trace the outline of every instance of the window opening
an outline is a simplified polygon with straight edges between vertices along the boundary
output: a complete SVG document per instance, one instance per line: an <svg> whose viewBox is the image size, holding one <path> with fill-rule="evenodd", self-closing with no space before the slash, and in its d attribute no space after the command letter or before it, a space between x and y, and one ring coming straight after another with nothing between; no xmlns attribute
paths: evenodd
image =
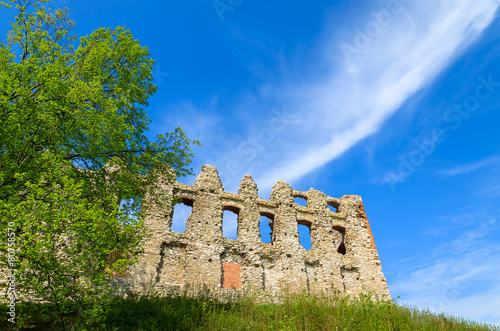
<svg viewBox="0 0 500 331"><path fill-rule="evenodd" d="M265 244L270 244L272 240L272 223L273 217L269 217L274 215L266 215L268 216L261 214L259 228L260 232L261 242Z"/></svg>
<svg viewBox="0 0 500 331"><path fill-rule="evenodd" d="M341 226L333 226L333 229L339 232L341 234L335 239L337 246L337 252L343 255L347 254L346 253L345 240L345 228Z"/></svg>
<svg viewBox="0 0 500 331"><path fill-rule="evenodd" d="M302 247L307 250L310 250L312 246L311 239L310 230L311 222L304 220L298 220L298 226L299 240Z"/></svg>
<svg viewBox="0 0 500 331"><path fill-rule="evenodd" d="M222 224L223 232L223 236L226 238L236 240L237 238L238 218L239 212L239 208L232 206L224 206L223 222Z"/></svg>
<svg viewBox="0 0 500 331"><path fill-rule="evenodd" d="M302 206L307 207L307 197L299 195L295 195L297 196L294 196L294 202Z"/></svg>
<svg viewBox="0 0 500 331"><path fill-rule="evenodd" d="M175 205L174 207L171 230L174 232L184 233L186 226L186 222L189 217L192 213L193 201L182 197L182 202Z"/></svg>
<svg viewBox="0 0 500 331"><path fill-rule="evenodd" d="M339 212L339 208L340 204L338 202L334 201L328 201L327 204L328 207L332 212L337 213Z"/></svg>

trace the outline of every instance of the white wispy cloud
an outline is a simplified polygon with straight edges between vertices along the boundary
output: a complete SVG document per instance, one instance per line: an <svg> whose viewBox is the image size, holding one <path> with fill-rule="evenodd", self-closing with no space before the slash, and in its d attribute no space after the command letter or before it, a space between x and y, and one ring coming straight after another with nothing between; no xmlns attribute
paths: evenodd
<svg viewBox="0 0 500 331"><path fill-rule="evenodd" d="M300 127L290 128L287 150L294 148L298 153L281 154L271 171L258 179L265 186L271 186L278 178L293 181L337 157L361 140L377 131L383 122L397 110L410 96L429 83L463 51L493 20L498 4L492 0L484 1L462 1L458 3L450 1L424 1L407 7L403 6L396 12L386 19L387 23L383 26L375 19L376 15L368 17L366 27L379 25L381 31L372 37L368 36L367 46L363 48L357 47L356 41L359 35L347 36L345 40L325 40L325 43L336 44L343 47L348 59L331 58L333 68L330 79L305 86L300 86L294 94L299 97L292 101L296 105L294 110L303 115L303 122ZM389 11L384 6L374 8L374 12Z"/></svg>
<svg viewBox="0 0 500 331"><path fill-rule="evenodd" d="M267 192L278 179L292 182L334 159L363 139L376 132L381 126L408 98L427 85L477 38L493 21L499 2L492 0L466 1L454 2L450 0L429 1L401 2L402 6L391 12L388 6L389 2L378 2L366 19L366 24L352 27L353 35L344 35L341 39L331 37L334 33L326 33L322 44L326 54L319 62L327 62L330 71L315 80L310 78L280 86L270 87L268 82L263 82L265 92L265 99L278 107L276 111L256 112L255 103L248 107L242 104L234 106L248 118L240 129L248 133L246 137L234 137L227 147L226 154L210 161L216 165L223 176L234 181L223 185L234 191L239 183L235 178L240 178L246 173L261 174L256 180L260 188ZM284 123L276 112L286 113ZM364 32L365 40L361 42L359 31ZM312 71L316 71L313 63L308 63ZM339 28L333 25L325 29L333 30Z"/></svg>
<svg viewBox="0 0 500 331"><path fill-rule="evenodd" d="M500 157L496 156L487 159L472 163L452 168L443 170L437 172L436 175L444 177L451 177L466 174L483 168L494 164L500 162Z"/></svg>
<svg viewBox="0 0 500 331"><path fill-rule="evenodd" d="M493 240L500 226L495 220L489 220L464 229L463 234L445 244L437 245L434 249L411 261L402 262L408 264L407 272L401 272L398 277L389 287L393 296L400 296L399 302L423 309L429 309L436 312L445 312L457 316L461 316L478 321L500 325L500 315L497 308L500 303L500 245ZM484 287L488 287L488 291L484 291Z"/></svg>
<svg viewBox="0 0 500 331"><path fill-rule="evenodd" d="M229 106L236 118L224 118L218 115L201 125L196 124L197 138L208 137L209 143L204 142L203 162L217 166L226 190L236 192L241 178L246 174L253 174L262 198L268 198L272 185L281 179L291 183L341 155L363 139L378 131L383 123L410 97L426 86L472 44L494 20L499 2L494 0L465 0L458 2L449 0L401 1L402 6L391 12L390 1L377 2L363 24L345 28L353 33L340 36L329 32L340 28L334 24L325 28L324 38L315 54L323 54L323 58L303 63L313 72L319 72L319 68L329 67L319 76L280 84L264 81L259 89L246 91ZM181 116L187 127L210 114L210 107L197 105L197 111L187 112L179 108ZM360 30L365 34L363 42L359 34ZM218 108L214 100L214 112ZM301 77L293 74L289 77Z"/></svg>
<svg viewBox="0 0 500 331"><path fill-rule="evenodd" d="M204 162L218 166L226 190L236 191L241 177L247 173L253 174L260 189L267 194L274 183L280 179L291 183L339 156L363 139L378 131L381 126L408 98L427 85L462 53L493 21L499 2L494 0L426 1L401 1L401 7L390 6L393 1L377 1L363 23L342 29L353 32L339 36L331 32L339 29L335 22L328 26L315 54L323 54L323 58L305 63L312 72L318 72L316 66L331 68L319 76L280 84L263 82L261 88L244 92L230 105L232 118L221 117L217 95L203 104L194 105L191 101L175 105L180 123L205 144L201 152Z"/></svg>
<svg viewBox="0 0 500 331"><path fill-rule="evenodd" d="M500 185L495 185L487 188L481 192L478 194L482 196L496 197L500 196Z"/></svg>

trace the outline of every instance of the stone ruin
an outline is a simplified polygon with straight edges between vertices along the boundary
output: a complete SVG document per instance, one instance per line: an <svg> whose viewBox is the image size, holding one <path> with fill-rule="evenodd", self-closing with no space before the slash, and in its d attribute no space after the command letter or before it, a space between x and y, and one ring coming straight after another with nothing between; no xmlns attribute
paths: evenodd
<svg viewBox="0 0 500 331"><path fill-rule="evenodd" d="M237 194L225 192L215 166L204 165L193 186L176 182L163 186L167 195L180 198L185 205L192 206L184 234L171 231L174 208L161 208L150 206L145 220L150 236L145 240L144 251L137 263L125 275L113 279L122 291L129 294L145 294L152 290L160 294L175 290L204 287L217 293L235 292L240 290L254 291L272 296L279 295L282 291L305 292L312 294L335 290L347 295L358 296L362 293L371 293L380 298L391 299L361 197L353 195L334 198L312 188L308 191L296 191L288 184L282 181L275 183L269 201L259 197L257 186L249 174L243 177ZM228 239L223 236L222 224L224 210L230 210L238 215L237 240ZM270 245L262 243L259 227L261 216L267 216L272 230ZM312 248L305 250L299 242L298 224L306 225L310 231ZM294 203L295 196L307 200L307 207ZM328 206L334 207L334 213Z"/></svg>

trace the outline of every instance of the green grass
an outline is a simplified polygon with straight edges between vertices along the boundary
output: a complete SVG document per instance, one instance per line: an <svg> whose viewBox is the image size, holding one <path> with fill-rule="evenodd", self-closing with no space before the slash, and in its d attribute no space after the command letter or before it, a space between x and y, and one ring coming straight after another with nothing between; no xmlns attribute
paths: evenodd
<svg viewBox="0 0 500 331"><path fill-rule="evenodd" d="M257 304L253 298L244 298L228 303L222 303L211 298L206 292L193 299L184 295L175 295L161 298L156 296L124 299L113 299L105 311L101 328L105 330L318 330L472 330L500 330L500 328L475 322L458 317L432 313L400 305L390 301L375 302L367 297L355 300L338 297L313 297L305 295L287 296L281 304ZM53 304L41 304L18 303L17 308L19 320L17 325L13 325L2 318L0 329L17 330L30 326L37 330L62 330L62 322ZM83 329L84 318L74 306L67 304L63 316L68 329ZM0 305L0 310L7 311L6 305ZM96 325L86 329L100 329Z"/></svg>

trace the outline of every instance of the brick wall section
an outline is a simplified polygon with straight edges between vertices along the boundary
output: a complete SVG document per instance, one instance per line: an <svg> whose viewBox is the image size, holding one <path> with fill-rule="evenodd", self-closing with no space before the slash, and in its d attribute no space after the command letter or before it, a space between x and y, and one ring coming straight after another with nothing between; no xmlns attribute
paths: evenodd
<svg viewBox="0 0 500 331"><path fill-rule="evenodd" d="M369 233L371 244L372 242L372 247L370 248L376 249L376 245L375 244L373 235L371 229L364 207L363 202L361 202L358 206L358 217L362 218L365 221L367 229Z"/></svg>
<svg viewBox="0 0 500 331"><path fill-rule="evenodd" d="M241 277L241 271L242 267L240 264L234 263L223 263L223 285L222 287L226 289L240 289L242 288Z"/></svg>

